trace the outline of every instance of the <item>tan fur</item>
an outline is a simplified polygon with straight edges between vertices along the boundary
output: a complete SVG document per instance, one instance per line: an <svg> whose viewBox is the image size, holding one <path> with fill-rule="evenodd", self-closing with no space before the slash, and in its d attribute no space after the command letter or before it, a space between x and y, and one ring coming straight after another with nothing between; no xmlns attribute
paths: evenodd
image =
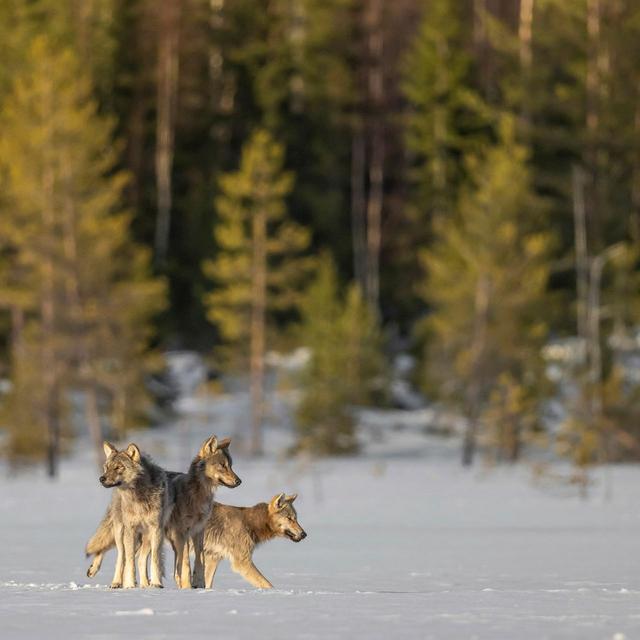
<svg viewBox="0 0 640 640"><path fill-rule="evenodd" d="M173 502L172 491L166 472L141 453L136 444L130 444L126 450L120 451L106 441L104 447L106 458L103 475L99 479L103 486L114 489L109 507L95 534L89 541L86 548L87 554L95 553L96 557L87 574L92 576L99 570L105 545L117 547L118 553L112 588L131 588L136 586L134 561L136 544L142 544L148 551L143 563L139 558L138 568L141 586L162 587L162 553L163 531L170 514ZM147 574L147 556L151 553L151 583Z"/></svg>
<svg viewBox="0 0 640 640"><path fill-rule="evenodd" d="M307 536L297 520L297 514L293 506L296 495L278 494L268 503L260 503L252 507L238 507L214 503L204 534L203 545L205 572L204 586L211 589L217 566L222 558L226 558L230 561L232 569L243 577L255 587L267 589L272 588L271 584L254 565L252 557L256 546L276 537L288 537L297 543Z"/></svg>

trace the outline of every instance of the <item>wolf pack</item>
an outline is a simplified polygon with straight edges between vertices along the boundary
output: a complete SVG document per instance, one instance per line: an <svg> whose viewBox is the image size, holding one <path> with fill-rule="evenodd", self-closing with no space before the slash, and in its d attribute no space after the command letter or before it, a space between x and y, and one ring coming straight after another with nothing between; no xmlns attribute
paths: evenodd
<svg viewBox="0 0 640 640"><path fill-rule="evenodd" d="M233 469L229 450L230 438L219 440L212 435L202 445L186 472L167 471L155 463L133 443L121 451L108 442L104 442L105 462L99 481L106 488L113 489L110 504L96 531L86 545L87 557L94 556L86 574L92 578L100 569L105 553L114 547L118 550L111 588L163 587L163 542L167 539L174 553L174 578L178 588L211 588L219 562L224 558L230 562L232 570L239 574L253 586L264 589L272 588L272 583L255 567L252 554L257 545L277 537L286 537L297 543L308 535L298 522L294 502L298 494L279 493L267 503L260 503L250 507L240 507L221 504L214 500L215 489L221 485L230 488L239 487L241 480Z"/></svg>

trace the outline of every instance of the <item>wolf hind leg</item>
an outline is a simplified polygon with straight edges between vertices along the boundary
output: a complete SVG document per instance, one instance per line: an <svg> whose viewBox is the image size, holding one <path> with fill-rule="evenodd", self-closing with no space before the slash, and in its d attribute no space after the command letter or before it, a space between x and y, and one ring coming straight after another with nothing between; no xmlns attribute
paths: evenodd
<svg viewBox="0 0 640 640"><path fill-rule="evenodd" d="M180 588L184 589L188 589L192 587L189 545L189 538L186 538L183 544L181 558L181 569L180 573L181 577L181 583Z"/></svg>
<svg viewBox="0 0 640 640"><path fill-rule="evenodd" d="M239 574L252 585L258 588L267 589L273 588L273 585L266 578L256 567L250 559L237 560L233 559L232 562L232 569Z"/></svg>
<svg viewBox="0 0 640 640"><path fill-rule="evenodd" d="M204 578L205 588L212 588L215 575L218 565L222 557L217 554L205 554L204 559L204 567L205 573Z"/></svg>
<svg viewBox="0 0 640 640"><path fill-rule="evenodd" d="M138 570L140 587L149 587L148 566L148 560L151 547L146 534L142 536L141 543L138 550Z"/></svg>
<svg viewBox="0 0 640 640"><path fill-rule="evenodd" d="M174 552L174 579L178 588L188 588L182 584L184 584L183 580L184 558L185 550L187 555L187 567L189 562L188 554L189 550L188 543L188 539L186 542L182 535L178 534L172 534L170 542ZM188 573L186 577L188 578Z"/></svg>
<svg viewBox="0 0 640 640"><path fill-rule="evenodd" d="M162 527L159 527L151 530L149 534L150 539L151 561L151 586L159 588L163 587L162 581L163 571L163 557L162 552L163 534Z"/></svg>
<svg viewBox="0 0 640 640"><path fill-rule="evenodd" d="M195 534L192 538L195 559L194 560L194 566L192 579L194 588L205 588L205 561L203 549L204 541L204 534L202 533Z"/></svg>

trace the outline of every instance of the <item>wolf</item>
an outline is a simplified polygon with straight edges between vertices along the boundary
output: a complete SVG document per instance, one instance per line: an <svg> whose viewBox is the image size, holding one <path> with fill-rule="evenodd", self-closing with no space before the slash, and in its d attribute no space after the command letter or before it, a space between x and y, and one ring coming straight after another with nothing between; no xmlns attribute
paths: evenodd
<svg viewBox="0 0 640 640"><path fill-rule="evenodd" d="M295 542L299 542L308 536L297 520L297 514L293 504L298 494L288 495L282 493L273 497L269 503L260 503L250 507L238 507L215 503L213 507L204 531L203 549L205 573L204 587L211 588L217 567L222 558L229 559L233 570L255 587L266 589L272 588L272 584L254 565L252 558L255 547L260 544L276 537L287 537Z"/></svg>
<svg viewBox="0 0 640 640"><path fill-rule="evenodd" d="M229 437L219 442L215 436L211 436L202 444L187 473L167 472L173 501L170 516L165 524L165 534L174 551L174 577L179 588L190 588L192 583L189 555L189 542L193 544L196 554L195 569L201 583L204 575L201 547L201 533L209 516L213 502L213 491L221 484L230 488L236 487L242 482L232 468L232 459L228 449L231 441ZM96 554L87 572L88 577L94 577L100 568L104 555L115 543L111 518L111 510L108 510L99 526L95 535L87 546L87 555ZM146 550L141 540L140 553Z"/></svg>
<svg viewBox="0 0 640 640"><path fill-rule="evenodd" d="M232 459L228 450L231 440L228 438L218 441L216 436L211 436L202 445L186 473L172 473L172 483L175 493L175 502L173 511L166 527L166 536L174 550L174 577L178 587L184 589L192 587L189 547L191 541L195 550L194 585L202 581L203 570L202 547L202 532L208 520L213 504L214 490L221 484L229 488L235 488L241 484L241 480L232 469Z"/></svg>
<svg viewBox="0 0 640 640"><path fill-rule="evenodd" d="M152 462L148 456L142 454L137 446L132 443L124 450L118 451L116 447L105 441L103 445L106 458L99 481L106 488L114 488L110 505L96 532L86 545L86 554L101 554L94 572L88 575L94 575L100 565L105 544L117 547L117 560L111 588L132 588L136 586L134 561L136 545L140 546L138 565L141 586L162 588L163 561L162 556L163 533L171 512L174 500L171 486L166 471ZM151 581L147 574L147 561L151 553Z"/></svg>

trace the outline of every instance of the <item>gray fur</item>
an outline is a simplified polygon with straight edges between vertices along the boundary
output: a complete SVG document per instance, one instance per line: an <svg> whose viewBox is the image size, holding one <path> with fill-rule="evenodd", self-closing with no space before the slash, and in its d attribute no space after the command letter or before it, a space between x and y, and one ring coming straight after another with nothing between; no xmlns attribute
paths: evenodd
<svg viewBox="0 0 640 640"><path fill-rule="evenodd" d="M116 544L118 555L112 588L131 588L136 586L135 573L135 550L138 545L141 550L138 564L141 586L162 587L162 547L164 528L171 513L173 502L173 490L168 480L167 473L147 456L141 454L136 445L132 444L125 450L120 451L106 442L104 446L106 457L104 472L100 479L102 486L114 489L110 505L97 530L87 544L86 549L87 554L95 553L96 557L87 574L92 577L100 567L104 551ZM151 582L147 574L147 560L151 553Z"/></svg>
<svg viewBox="0 0 640 640"><path fill-rule="evenodd" d="M192 542L197 550L195 572L197 583L203 583L204 579L203 561L201 551L201 533L210 513L215 489L220 483L231 488L240 485L240 480L231 468L232 460L228 452L229 438L220 442L213 436L205 441L197 455L192 462L187 473L173 472L164 472L169 482L171 505L168 516L164 522L165 533L174 551L174 575L178 587L185 588L191 587L192 579L189 560L189 541L193 538ZM96 532L87 545L86 554L95 556L86 574L90 577L94 577L99 570L105 553L116 544L114 533L112 504L107 511ZM142 539L138 538L136 544L140 555L149 553ZM146 562L139 557L139 564Z"/></svg>

